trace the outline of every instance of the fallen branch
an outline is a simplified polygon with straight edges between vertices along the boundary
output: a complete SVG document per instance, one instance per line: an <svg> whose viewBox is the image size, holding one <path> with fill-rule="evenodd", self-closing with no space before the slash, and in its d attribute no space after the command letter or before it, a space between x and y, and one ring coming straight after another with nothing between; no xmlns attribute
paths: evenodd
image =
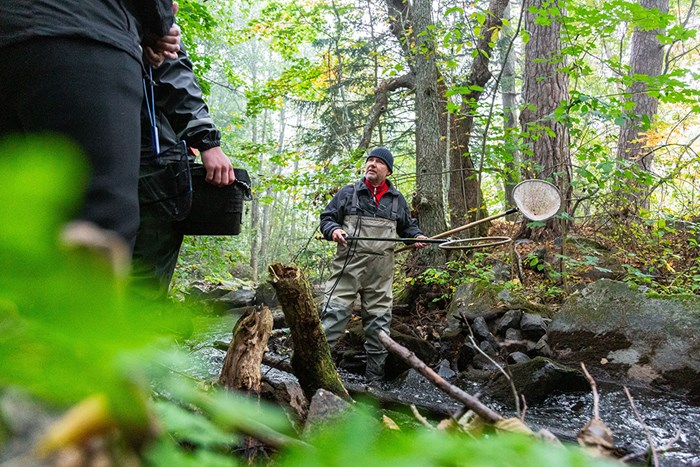
<svg viewBox="0 0 700 467"><path fill-rule="evenodd" d="M451 384L446 381L417 357L410 351L393 340L384 332L380 330L379 338L382 343L387 349L400 357L409 365L424 376L430 381L439 389L451 397L467 406L485 421L492 424L496 423L503 420L502 416L482 403L477 399L459 388Z"/></svg>

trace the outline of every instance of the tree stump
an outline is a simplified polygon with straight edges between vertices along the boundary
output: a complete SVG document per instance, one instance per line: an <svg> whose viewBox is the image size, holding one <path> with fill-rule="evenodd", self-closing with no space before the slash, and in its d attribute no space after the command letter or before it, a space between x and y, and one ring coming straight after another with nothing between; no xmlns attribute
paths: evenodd
<svg viewBox="0 0 700 467"><path fill-rule="evenodd" d="M233 338L229 345L218 382L226 388L257 393L260 393L261 383L260 366L272 328L273 322L272 314L269 308L264 306L259 309L246 312L236 323L233 329Z"/></svg>
<svg viewBox="0 0 700 467"><path fill-rule="evenodd" d="M318 389L324 389L331 392L344 399L351 399L343 385L331 356L330 348L326 340L310 287L300 270L295 266L276 263L269 266L271 278L270 282L276 290L277 296L290 329L293 345L293 354L291 360L291 365L303 391L308 400L312 398Z"/></svg>

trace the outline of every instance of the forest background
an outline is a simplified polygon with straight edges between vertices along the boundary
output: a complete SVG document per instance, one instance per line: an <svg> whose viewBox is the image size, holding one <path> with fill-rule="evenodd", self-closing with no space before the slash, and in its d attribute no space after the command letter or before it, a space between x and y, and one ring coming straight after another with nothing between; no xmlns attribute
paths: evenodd
<svg viewBox="0 0 700 467"><path fill-rule="evenodd" d="M621 253L627 279L672 292L694 292L700 288L700 271L693 234L699 206L698 159L699 115L697 8L695 0L610 0L437 1L363 0L254 1L236 0L204 1L182 0L178 21L213 116L223 135L223 147L236 166L249 170L254 182L254 197L244 217L245 230L237 237L189 237L184 246L175 281L176 291L192 280L224 281L239 277L262 281L269 262L297 262L312 281L322 281L335 248L317 233L318 215L338 188L359 178L367 150L377 145L389 146L396 158L392 181L404 193L426 235L433 235L508 208L512 187L525 178L542 178L560 188L564 203L556 220L522 226L519 237L555 238L573 231L586 232ZM574 258L563 255L560 275L582 263L603 269L596 254ZM420 264L441 269L447 259L439 248L423 249ZM486 225L470 234L485 235ZM678 245L677 231L686 232Z"/></svg>

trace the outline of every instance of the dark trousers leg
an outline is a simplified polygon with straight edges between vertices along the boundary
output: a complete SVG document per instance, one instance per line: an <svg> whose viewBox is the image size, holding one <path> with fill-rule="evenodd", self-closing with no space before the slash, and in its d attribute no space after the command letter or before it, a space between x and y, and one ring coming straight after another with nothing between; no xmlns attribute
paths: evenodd
<svg viewBox="0 0 700 467"><path fill-rule="evenodd" d="M46 133L58 133L64 135L77 144L87 158L90 176L83 203L75 218L92 222L103 228L115 231L133 245L139 222L137 190L140 150L140 109L143 95L141 81L141 66L133 57L117 49L95 41L67 38L39 38L0 49L0 102L4 103L0 115L0 135L15 133L31 134Z"/></svg>
<svg viewBox="0 0 700 467"><path fill-rule="evenodd" d="M134 247L131 283L137 293L148 298L165 298L177 263L179 253L183 240L183 236L177 232L171 220L158 211L154 206L141 208L141 222Z"/></svg>

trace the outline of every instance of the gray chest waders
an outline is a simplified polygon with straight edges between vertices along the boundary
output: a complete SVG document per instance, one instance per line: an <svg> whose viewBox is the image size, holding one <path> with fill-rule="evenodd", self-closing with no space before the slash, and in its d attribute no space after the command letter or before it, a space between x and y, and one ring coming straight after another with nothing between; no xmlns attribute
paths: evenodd
<svg viewBox="0 0 700 467"><path fill-rule="evenodd" d="M363 241L351 241L347 246L338 245L337 253L331 267L332 274L327 283L324 311L322 318L322 325L329 343L332 347L343 334L352 313L352 305L360 294L362 309L361 315L365 336L365 348L367 355L367 376L372 379L380 378L383 374L384 364L388 353L377 337L380 330L390 334L394 256L394 242ZM393 238L397 237L396 227L397 223L398 197L394 197L390 219L357 214L359 203L355 192L352 199L352 207L343 220L342 229L352 236Z"/></svg>

